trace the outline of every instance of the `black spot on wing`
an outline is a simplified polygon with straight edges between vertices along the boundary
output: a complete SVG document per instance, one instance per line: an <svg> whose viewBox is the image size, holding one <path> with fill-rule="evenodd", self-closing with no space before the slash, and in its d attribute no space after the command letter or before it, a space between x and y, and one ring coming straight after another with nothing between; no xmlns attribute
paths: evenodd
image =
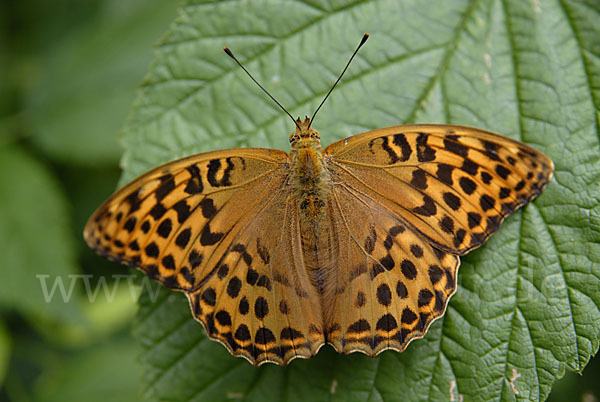
<svg viewBox="0 0 600 402"><path fill-rule="evenodd" d="M468 148L465 146L458 142L458 137L453 135L449 135L443 140L444 146L446 150L462 157L466 158L468 154Z"/></svg>
<svg viewBox="0 0 600 402"><path fill-rule="evenodd" d="M444 275L444 271L437 265L430 265L428 269L428 273L431 281L434 285L438 283Z"/></svg>
<svg viewBox="0 0 600 402"><path fill-rule="evenodd" d="M409 325L413 323L417 318L417 315L409 308L407 307L403 310L401 318L402 323L409 324Z"/></svg>
<svg viewBox="0 0 600 402"><path fill-rule="evenodd" d="M494 208L495 202L494 198L486 194L483 194L480 198L480 205L483 210L486 211L490 209Z"/></svg>
<svg viewBox="0 0 600 402"><path fill-rule="evenodd" d="M481 178L484 184L490 184L492 177L488 172L482 171L480 175L481 175Z"/></svg>
<svg viewBox="0 0 600 402"><path fill-rule="evenodd" d="M429 162L435 160L436 154L435 150L427 144L428 135L424 133L420 133L417 138L417 157L420 162Z"/></svg>
<svg viewBox="0 0 600 402"><path fill-rule="evenodd" d="M459 197L458 198L455 194L448 192L443 193L443 198L445 202L452 210L457 211L461 206L461 201Z"/></svg>
<svg viewBox="0 0 600 402"><path fill-rule="evenodd" d="M129 214L131 214L139 209L141 205L142 201L139 197L139 193L139 189L131 193L125 198L125 202L129 203L130 208L129 210Z"/></svg>
<svg viewBox="0 0 600 402"><path fill-rule="evenodd" d="M413 208L413 213L414 212L423 216L432 216L436 214L437 213L437 209L435 204L432 198L427 195L423 195L423 205L415 208Z"/></svg>
<svg viewBox="0 0 600 402"><path fill-rule="evenodd" d="M261 296L260 296L256 299L255 306L255 314L258 319L262 320L269 312L268 301L267 303L266 299Z"/></svg>
<svg viewBox="0 0 600 402"><path fill-rule="evenodd" d="M148 257L156 258L159 254L159 250L157 246L154 242L152 242L145 247L145 252Z"/></svg>
<svg viewBox="0 0 600 402"><path fill-rule="evenodd" d="M175 244L180 248L182 249L186 247L190 239L191 235L191 229L189 228L185 228L187 229L182 230L177 236L175 240Z"/></svg>
<svg viewBox="0 0 600 402"><path fill-rule="evenodd" d="M402 261L401 266L401 270L405 277L409 279L415 279L417 275L417 271L416 267L412 261L406 259Z"/></svg>
<svg viewBox="0 0 600 402"><path fill-rule="evenodd" d="M499 164L497 166L496 164L495 170L496 172L501 178L506 180L509 175L510 175L511 171L504 166Z"/></svg>
<svg viewBox="0 0 600 402"><path fill-rule="evenodd" d="M235 332L234 337L238 340L243 342L251 340L251 335L248 328L245 324L240 324Z"/></svg>
<svg viewBox="0 0 600 402"><path fill-rule="evenodd" d="M175 186L175 182L172 174L167 174L159 178L161 183L154 193L156 199L158 203L174 190Z"/></svg>
<svg viewBox="0 0 600 402"><path fill-rule="evenodd" d="M198 253L196 250L192 250L188 256L188 260L192 268L192 269L196 267L202 263L203 259L203 255Z"/></svg>
<svg viewBox="0 0 600 402"><path fill-rule="evenodd" d="M412 178L410 184L415 187L423 190L427 189L428 185L426 179L426 172L420 169L415 169L412 173Z"/></svg>
<svg viewBox="0 0 600 402"><path fill-rule="evenodd" d="M404 283L400 280L397 282L396 291L397 295L402 299L406 298L408 295L408 291Z"/></svg>
<svg viewBox="0 0 600 402"><path fill-rule="evenodd" d="M392 296L391 291L388 285L384 283L384 284L379 285L378 289L377 287L376 295L378 303L384 306L388 306L391 304Z"/></svg>
<svg viewBox="0 0 600 402"><path fill-rule="evenodd" d="M440 221L439 225L442 230L447 233L452 234L454 231L454 221L449 217L448 216L444 216Z"/></svg>
<svg viewBox="0 0 600 402"><path fill-rule="evenodd" d="M191 195L201 193L203 190L203 184L201 175L200 170L197 165L191 165L186 168L190 175L190 179L188 181L185 189L183 190L187 193Z"/></svg>
<svg viewBox="0 0 600 402"><path fill-rule="evenodd" d="M378 321L376 325L376 329L386 331L384 332L389 332L397 328L397 322L395 318L390 314L385 314L385 315L381 317Z"/></svg>
<svg viewBox="0 0 600 402"><path fill-rule="evenodd" d="M130 233L132 232L135 227L137 220L135 216L131 216L125 223L123 227L126 230Z"/></svg>
<svg viewBox="0 0 600 402"><path fill-rule="evenodd" d="M181 200L174 204L172 208L176 211L178 223L182 223L189 217L190 213L190 208L186 201L185 200Z"/></svg>
<svg viewBox="0 0 600 402"><path fill-rule="evenodd" d="M466 177L462 177L459 181L459 184L464 192L469 195L470 195L476 190L477 186L472 180Z"/></svg>
<svg viewBox="0 0 600 402"><path fill-rule="evenodd" d="M206 196L199 204L200 208L201 206L202 213L205 218L209 219L215 216L217 212L217 210L212 199L207 197Z"/></svg>
<svg viewBox="0 0 600 402"><path fill-rule="evenodd" d="M412 150L404 134L400 133L394 135L393 143L397 146L401 148L402 154L400 158L401 161L407 161L409 158L412 152Z"/></svg>
<svg viewBox="0 0 600 402"><path fill-rule="evenodd" d="M482 218L480 214L475 212L469 212L467 216L468 218L468 224L470 229L472 229L475 227L479 226L480 223Z"/></svg>
<svg viewBox="0 0 600 402"><path fill-rule="evenodd" d="M216 293L214 289L212 288L208 288L203 292L202 296L202 300L207 304L210 306L214 306L216 303Z"/></svg>
<svg viewBox="0 0 600 402"><path fill-rule="evenodd" d="M424 253L422 247L416 244L414 244L410 246L410 250L413 255L417 258L422 258Z"/></svg>
<svg viewBox="0 0 600 402"><path fill-rule="evenodd" d="M371 329L370 325L367 320L363 319L359 319L348 327L347 331L349 334L360 333L368 331L372 330Z"/></svg>
<svg viewBox="0 0 600 402"><path fill-rule="evenodd" d="M171 232L172 228L172 223L170 219L166 217L159 225L157 229L157 233L160 237L164 238L168 238Z"/></svg>
<svg viewBox="0 0 600 402"><path fill-rule="evenodd" d="M248 314L250 307L247 299L246 296L243 296L240 301L239 306L239 310L240 314L244 315Z"/></svg>
<svg viewBox="0 0 600 402"><path fill-rule="evenodd" d="M283 328L280 334L280 338L283 339L287 339L292 340L297 339L305 337L304 336L301 332L293 328L289 327L284 327L286 328Z"/></svg>
<svg viewBox="0 0 600 402"><path fill-rule="evenodd" d="M381 137L382 142L381 146L384 151L388 154L389 158L389 164L395 164L399 159L398 155L396 153L389 145L389 141L387 136L385 137ZM371 146L374 140L372 140L370 146Z"/></svg>
<svg viewBox="0 0 600 402"><path fill-rule="evenodd" d="M241 289L242 285L242 283L238 277L233 277L228 283L227 290L226 290L228 295L232 298L237 298Z"/></svg>
<svg viewBox="0 0 600 402"><path fill-rule="evenodd" d="M439 163L437 169L436 175L439 180L444 183L450 186L453 186L452 172L454 168L453 166L447 164L441 163Z"/></svg>
<svg viewBox="0 0 600 402"><path fill-rule="evenodd" d="M276 339L273 333L269 329L262 327L261 328L257 330L255 337L255 343L261 345L265 345L276 341Z"/></svg>
<svg viewBox="0 0 600 402"><path fill-rule="evenodd" d="M473 176L477 174L478 169L478 165L471 160L467 158L465 158L463 162L463 164L460 169L465 172Z"/></svg>
<svg viewBox="0 0 600 402"><path fill-rule="evenodd" d="M200 238L200 244L204 246L208 246L213 245L220 241L224 234L220 232L211 232L210 225L209 223L206 223L202 230Z"/></svg>
<svg viewBox="0 0 600 402"><path fill-rule="evenodd" d="M156 220L158 220L166 213L167 209L159 202L150 210L150 215Z"/></svg>
<svg viewBox="0 0 600 402"><path fill-rule="evenodd" d="M266 247L261 246L260 242L260 238L257 237L257 251L260 257L264 264L269 264L270 260L270 255Z"/></svg>
<svg viewBox="0 0 600 402"><path fill-rule="evenodd" d="M171 270L175 269L175 262L173 256L170 254L162 258L162 262L161 260L163 266L168 269Z"/></svg>
<svg viewBox="0 0 600 402"><path fill-rule="evenodd" d="M524 182L526 181L522 180L515 186L515 191L519 191L523 189L524 188L526 183Z"/></svg>
<svg viewBox="0 0 600 402"><path fill-rule="evenodd" d="M374 250L377 239L377 235L373 226L371 226L369 235L365 238L364 245L365 250L368 254L372 254Z"/></svg>
<svg viewBox="0 0 600 402"><path fill-rule="evenodd" d="M209 162L208 167L207 175L207 179L211 186L216 187L226 187L231 185L230 178L231 180L231 172L234 167L234 165L231 158L226 158L226 166L223 171L221 179L217 179L217 175L221 168L221 159L214 159Z"/></svg>
<svg viewBox="0 0 600 402"><path fill-rule="evenodd" d="M486 140L481 140L482 144L483 145L485 150L484 153L489 159L496 161L500 161L498 154L499 145Z"/></svg>

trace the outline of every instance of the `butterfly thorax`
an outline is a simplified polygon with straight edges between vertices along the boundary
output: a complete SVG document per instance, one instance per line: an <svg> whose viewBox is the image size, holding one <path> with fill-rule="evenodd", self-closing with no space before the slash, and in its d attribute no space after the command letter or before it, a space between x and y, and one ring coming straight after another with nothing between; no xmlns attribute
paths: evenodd
<svg viewBox="0 0 600 402"><path fill-rule="evenodd" d="M310 126L310 122L308 118L303 121L297 120L298 129L290 135L291 151L291 174L292 184L297 194L297 198L301 212L307 220L316 220L322 213L328 195L329 179L329 175L325 165L323 149L320 143L320 134Z"/></svg>

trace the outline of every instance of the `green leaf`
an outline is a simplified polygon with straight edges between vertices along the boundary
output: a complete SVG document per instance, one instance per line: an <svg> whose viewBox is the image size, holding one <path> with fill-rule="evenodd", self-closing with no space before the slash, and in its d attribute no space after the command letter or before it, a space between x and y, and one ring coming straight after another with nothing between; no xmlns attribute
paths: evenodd
<svg viewBox="0 0 600 402"><path fill-rule="evenodd" d="M0 305L4 309L14 309L41 320L59 322L80 322L82 315L76 302L77 288L74 283L78 271L74 249L74 243L70 233L67 204L56 180L43 165L18 146L0 146L0 267L0 281L3 285L0 294Z"/></svg>
<svg viewBox="0 0 600 402"><path fill-rule="evenodd" d="M35 144L54 159L86 165L113 164L118 160L121 150L115 134L126 119L127 110L133 99L134 90L143 77L151 58L151 44L159 38L165 27L175 14L176 2L156 0L146 1L130 0L101 2L102 7L94 17L82 27L72 31L70 35L54 44L28 63L39 65L41 73L25 95L27 110L26 118Z"/></svg>
<svg viewBox="0 0 600 402"><path fill-rule="evenodd" d="M136 332L143 347L145 399L192 400L260 399L265 400L485 400L546 399L554 382L568 369L580 372L598 349L600 334L600 151L599 141L600 69L600 6L594 1L463 0L459 1L316 1L216 2L189 1L159 47L149 75L140 89L130 119L123 131L126 147L123 182L161 163L198 152L230 147L252 146L288 149L287 138L293 127L287 116L265 96L221 50L225 44L294 116L310 115L329 88L364 32L372 35L315 121L325 145L337 139L371 129L410 122L466 124L498 132L535 146L555 161L556 175L542 196L507 220L499 232L481 248L462 259L458 289L444 317L434 323L424 339L413 342L404 353L386 352L376 358L338 355L326 346L316 357L281 368L266 364L256 369L243 360L229 356L224 347L207 339L201 326L193 320L183 297L164 290L143 293Z"/></svg>

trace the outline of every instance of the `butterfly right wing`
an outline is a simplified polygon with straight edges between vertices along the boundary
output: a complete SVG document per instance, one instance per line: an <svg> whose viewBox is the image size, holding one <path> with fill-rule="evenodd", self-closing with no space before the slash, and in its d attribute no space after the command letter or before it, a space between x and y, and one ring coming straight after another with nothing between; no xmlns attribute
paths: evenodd
<svg viewBox="0 0 600 402"><path fill-rule="evenodd" d="M92 216L85 227L84 236L91 248L111 259L140 269L169 288L184 291L188 297L194 315L204 326L209 336L225 345L232 354L243 356L254 364L270 361L283 364L296 357L310 357L324 344L319 301L305 271L301 253L297 212L286 189L289 156L281 151L262 149L236 149L197 155L166 164L143 175L115 193Z"/></svg>

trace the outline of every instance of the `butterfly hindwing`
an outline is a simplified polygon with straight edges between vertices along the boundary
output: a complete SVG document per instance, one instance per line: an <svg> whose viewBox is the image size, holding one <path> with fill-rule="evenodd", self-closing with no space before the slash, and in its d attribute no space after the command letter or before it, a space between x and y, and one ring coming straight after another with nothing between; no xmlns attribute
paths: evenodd
<svg viewBox="0 0 600 402"><path fill-rule="evenodd" d="M319 298L307 275L301 256L301 241L299 237L297 207L283 191L273 191L274 197L260 210L253 211L244 222L243 229L234 236L226 239L229 246L222 254L216 266L216 274L206 276L198 289L188 294L193 313L203 323L209 336L220 341L235 355L243 356L254 364L260 364L267 361L283 364L296 357L307 358L315 354L325 342L321 322L321 308Z"/></svg>
<svg viewBox="0 0 600 402"><path fill-rule="evenodd" d="M393 211L435 245L445 250L462 255L481 244L496 231L504 218L539 194L551 179L553 168L552 161L540 152L526 145L498 135L473 128L445 125L406 125L371 131L332 144L324 150L329 157L332 173L336 179L363 192L368 192L375 200Z"/></svg>
<svg viewBox="0 0 600 402"><path fill-rule="evenodd" d="M455 291L459 257L435 248L409 226L395 216L393 211L387 209L366 194L344 184L338 184L333 188L329 211L331 224L336 228L338 242L337 269L329 279L330 294L335 294L332 301L324 304L327 333L327 340L340 352L349 353L357 350L372 356L388 349L403 351L410 341L423 336L432 322L444 314L448 300Z"/></svg>

